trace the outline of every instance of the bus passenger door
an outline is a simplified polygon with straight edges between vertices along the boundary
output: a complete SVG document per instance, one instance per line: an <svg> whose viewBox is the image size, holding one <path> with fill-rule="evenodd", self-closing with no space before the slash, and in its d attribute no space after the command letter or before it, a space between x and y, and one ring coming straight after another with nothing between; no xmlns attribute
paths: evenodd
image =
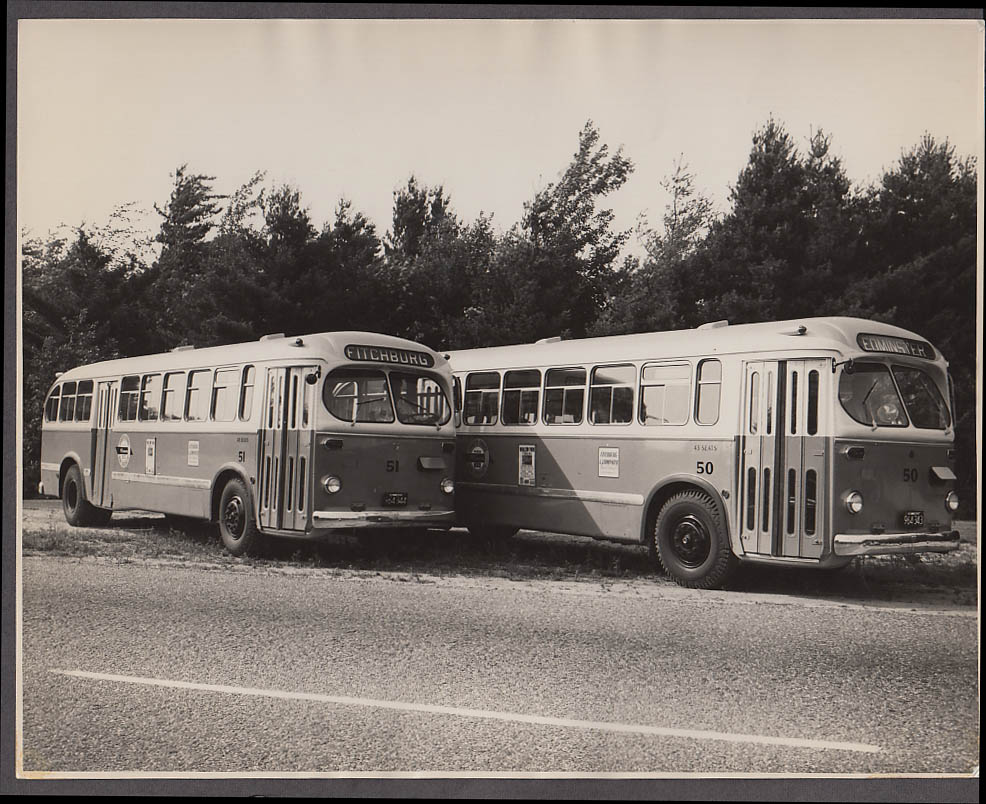
<svg viewBox="0 0 986 804"><path fill-rule="evenodd" d="M284 482L282 499L283 507L281 528L303 531L307 528L312 490L310 483L314 417L315 385L307 382L306 378L316 372L315 366L289 368L287 376L286 417L284 435Z"/></svg>
<svg viewBox="0 0 986 804"><path fill-rule="evenodd" d="M261 527L277 529L281 527L280 504L282 489L285 420L286 406L285 392L287 381L287 368L267 368L267 374L264 398L259 474L260 478L258 497L259 522Z"/></svg>
<svg viewBox="0 0 986 804"><path fill-rule="evenodd" d="M779 541L779 501L777 492L779 485L777 467L783 465L784 440L778 428L783 416L785 390L784 361L753 361L746 364L742 431L743 441L741 516L741 537L745 553L779 555L781 548Z"/></svg>
<svg viewBox="0 0 986 804"><path fill-rule="evenodd" d="M261 441L259 503L259 519L261 527L286 530L306 530L310 509L311 488L309 480L313 439L315 386L306 382L306 377L315 371L315 367L269 367L264 397L264 416Z"/></svg>
<svg viewBox="0 0 986 804"><path fill-rule="evenodd" d="M826 496L825 435L828 431L825 420L827 406L820 403L826 396L831 374L830 361L817 359L786 361L786 404L787 414L783 423L784 441L782 528L783 556L817 559L821 555L825 528Z"/></svg>
<svg viewBox="0 0 986 804"><path fill-rule="evenodd" d="M115 382L99 382L96 403L96 415L92 443L93 444L91 465L92 469L89 498L92 504L101 507L110 507L111 498L107 479L111 470L106 464L109 453L110 433L112 414L116 407L117 390Z"/></svg>

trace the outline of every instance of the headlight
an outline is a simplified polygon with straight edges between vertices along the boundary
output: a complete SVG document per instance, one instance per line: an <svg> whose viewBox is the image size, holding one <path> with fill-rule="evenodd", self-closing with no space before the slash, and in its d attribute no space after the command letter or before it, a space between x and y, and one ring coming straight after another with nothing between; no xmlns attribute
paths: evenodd
<svg viewBox="0 0 986 804"><path fill-rule="evenodd" d="M945 505L948 510L953 513L957 511L959 507L959 497L955 491L950 491L946 496L945 501Z"/></svg>
<svg viewBox="0 0 986 804"><path fill-rule="evenodd" d="M333 494L339 492L342 487L342 482L340 478L336 476L330 476L323 478L322 483L326 491Z"/></svg>
<svg viewBox="0 0 986 804"><path fill-rule="evenodd" d="M440 486L443 493L448 494L452 494L454 490L454 482L449 478L444 478L441 482Z"/></svg>
<svg viewBox="0 0 986 804"><path fill-rule="evenodd" d="M863 508L863 496L857 491L850 491L845 498L845 503L849 512L853 514L857 514L861 512Z"/></svg>

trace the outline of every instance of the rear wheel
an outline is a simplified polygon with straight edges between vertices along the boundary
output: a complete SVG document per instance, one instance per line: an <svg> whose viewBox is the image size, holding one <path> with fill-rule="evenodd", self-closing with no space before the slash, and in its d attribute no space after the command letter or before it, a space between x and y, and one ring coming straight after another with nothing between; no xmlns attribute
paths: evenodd
<svg viewBox="0 0 986 804"><path fill-rule="evenodd" d="M668 574L680 585L691 588L709 589L721 586L733 572L738 562L731 549L718 507L709 495L699 490L689 490L673 496L663 506L656 520L652 542L652 548L658 560Z"/></svg>
<svg viewBox="0 0 986 804"><path fill-rule="evenodd" d="M62 484L62 500L64 514L70 525L77 526L104 525L110 520L112 514L111 510L96 507L87 501L81 471L77 464L73 464L68 470Z"/></svg>
<svg viewBox="0 0 986 804"><path fill-rule="evenodd" d="M233 478L227 482L222 494L219 510L219 529L222 542L226 549L234 556L251 555L259 554L263 541L263 536L257 527L253 517L249 492L241 479Z"/></svg>

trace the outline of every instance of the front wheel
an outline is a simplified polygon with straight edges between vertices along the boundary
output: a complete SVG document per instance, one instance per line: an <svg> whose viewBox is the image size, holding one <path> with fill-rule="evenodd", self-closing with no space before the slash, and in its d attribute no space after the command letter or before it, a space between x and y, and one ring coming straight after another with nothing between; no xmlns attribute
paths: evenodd
<svg viewBox="0 0 986 804"><path fill-rule="evenodd" d="M689 490L673 496L662 507L654 527L652 549L663 568L679 585L691 588L710 589L720 587L733 572L738 562L731 549L718 506L706 493L696 490Z"/></svg>
<svg viewBox="0 0 986 804"><path fill-rule="evenodd" d="M219 529L222 542L229 553L235 556L256 555L260 552L263 536L255 524L251 506L249 492L241 479L233 478L227 482L222 494L219 510Z"/></svg>

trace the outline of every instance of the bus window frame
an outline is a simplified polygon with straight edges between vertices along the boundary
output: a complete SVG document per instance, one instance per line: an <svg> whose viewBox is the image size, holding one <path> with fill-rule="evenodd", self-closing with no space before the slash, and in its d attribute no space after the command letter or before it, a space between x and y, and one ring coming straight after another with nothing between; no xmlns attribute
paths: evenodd
<svg viewBox="0 0 986 804"><path fill-rule="evenodd" d="M462 420L465 426L496 426L500 421L500 396L503 386L503 374L498 370L489 370L485 371L467 372L463 386L463 397ZM490 421L474 422L468 421L466 411L470 394L480 394L479 412L484 411L486 394L493 396L496 402L496 409L492 416ZM469 389L469 379L476 375L496 375L498 380L496 388L492 387Z"/></svg>
<svg viewBox="0 0 986 804"><path fill-rule="evenodd" d="M187 383L187 370L178 370L163 372L161 399L158 422L175 422L183 420L184 392L181 397L176 396L179 391L183 392ZM179 377L178 386L169 389L168 380L172 377ZM169 391L172 395L173 402L170 407L165 405ZM176 404L177 412L171 410ZM178 400L183 403L177 406Z"/></svg>
<svg viewBox="0 0 986 804"><path fill-rule="evenodd" d="M587 420L586 409L589 372L585 366L574 365L548 368L544 370L544 381L542 399L542 422L547 426L566 426L571 427L580 425ZM549 421L547 408L549 390L562 390L562 417L565 413L568 391L581 391L582 398L579 410L580 414L579 419L571 422L557 421ZM583 375L583 381L581 385L548 385L549 373L571 371L581 371Z"/></svg>
<svg viewBox="0 0 986 804"><path fill-rule="evenodd" d="M639 386L637 419L643 427L678 427L687 425L691 418L692 380L694 372L691 361L676 359L664 361L650 361L641 365L639 376ZM686 388L685 418L680 422L649 422L641 417L645 409L643 397L645 388L661 387L665 388L669 387L667 382L646 381L643 376L648 368L669 368L672 367L683 367L687 369L687 379L682 383Z"/></svg>
<svg viewBox="0 0 986 804"><path fill-rule="evenodd" d="M69 423L75 421L75 415L78 381L72 381L62 382L61 389L61 396L58 409L58 422L63 423ZM71 411L67 410L69 401L71 404ZM72 389L70 393L69 390L70 385Z"/></svg>
<svg viewBox="0 0 986 804"><path fill-rule="evenodd" d="M539 368L505 370L501 378L501 384L499 418L500 423L504 426L530 427L538 425L538 419L541 406L541 400L544 375ZM518 396L518 421L507 421L504 414L507 409L506 398L508 392L515 392ZM533 372L537 373L538 381L536 385L527 384L508 387L508 378L513 374L524 374ZM532 420L527 421L520 419L524 406L524 395L532 392L536 394Z"/></svg>
<svg viewBox="0 0 986 804"><path fill-rule="evenodd" d="M638 371L634 363L630 362L594 365L589 374L588 383L588 392L586 412L586 419L592 426L628 426L633 424L635 413ZM606 388L610 389L609 400L609 413L610 421L604 422L597 422L593 420L593 391L598 388ZM630 392L630 403L629 418L624 421L613 421L614 401L616 388L628 388ZM595 383L596 374L599 370L630 368L630 383Z"/></svg>
<svg viewBox="0 0 986 804"><path fill-rule="evenodd" d="M208 421L228 424L237 420L241 384L243 375L240 365L233 365L217 366L212 372L212 385L211 389ZM218 390L225 390L232 395L232 402L227 404L232 414L229 418L217 418L216 414L217 402L217 394ZM221 372L229 373L233 375L231 382L220 386L216 384Z"/></svg>
<svg viewBox="0 0 986 804"><path fill-rule="evenodd" d="M723 374L723 363L721 359L716 357L699 358L696 364L693 420L697 425L705 427L717 425L721 417ZM701 405L703 397L703 387L717 386L715 410L716 414L714 419L710 421L702 421L700 417ZM702 380L702 367L708 363L715 363L718 367L719 375L717 380Z"/></svg>
<svg viewBox="0 0 986 804"><path fill-rule="evenodd" d="M152 372L141 376L141 380L137 406L137 421L144 422L155 422L160 420L160 408L161 398L163 391L163 372ZM154 393L154 389L147 390L148 381L154 378L160 378L161 383L157 391L157 397L158 407L153 409L155 416L144 416L144 405L145 395L149 393Z"/></svg>
<svg viewBox="0 0 986 804"><path fill-rule="evenodd" d="M240 377L239 394L239 401L237 407L237 419L242 422L251 420L253 413L253 405L256 392L257 383L256 379L257 373L255 364L247 364L243 366ZM248 374L251 381L247 382Z"/></svg>
<svg viewBox="0 0 986 804"><path fill-rule="evenodd" d="M209 368L195 368L187 370L186 383L183 411L183 418L185 422L197 423L210 421L209 416L209 411L211 407L211 392L213 369ZM202 393L206 401L205 406L197 399L196 412L205 414L193 418L189 415L192 411L192 390ZM193 377L203 373L208 379L204 387L193 386Z"/></svg>
<svg viewBox="0 0 986 804"><path fill-rule="evenodd" d="M139 400L142 375L139 374L123 375L120 380L120 389L115 421L121 423L129 423L138 421ZM131 390L124 388L128 380L132 380L136 381L136 387ZM132 400L133 416L129 415L131 408L131 404L130 400ZM125 402L127 406L126 411L128 415L124 416L124 406Z"/></svg>
<svg viewBox="0 0 986 804"><path fill-rule="evenodd" d="M46 398L44 416L46 422L55 423L58 421L58 414L60 405L61 391L62 383L57 383L51 390ZM54 407L53 415L51 410L52 404Z"/></svg>
<svg viewBox="0 0 986 804"><path fill-rule="evenodd" d="M78 389L76 397L75 416L75 421L79 423L91 423L93 406L92 403L94 395L95 383L92 379L78 380ZM80 403L83 399L87 400L87 415L83 416L81 414L82 407ZM82 387L88 384L88 392L83 392Z"/></svg>

